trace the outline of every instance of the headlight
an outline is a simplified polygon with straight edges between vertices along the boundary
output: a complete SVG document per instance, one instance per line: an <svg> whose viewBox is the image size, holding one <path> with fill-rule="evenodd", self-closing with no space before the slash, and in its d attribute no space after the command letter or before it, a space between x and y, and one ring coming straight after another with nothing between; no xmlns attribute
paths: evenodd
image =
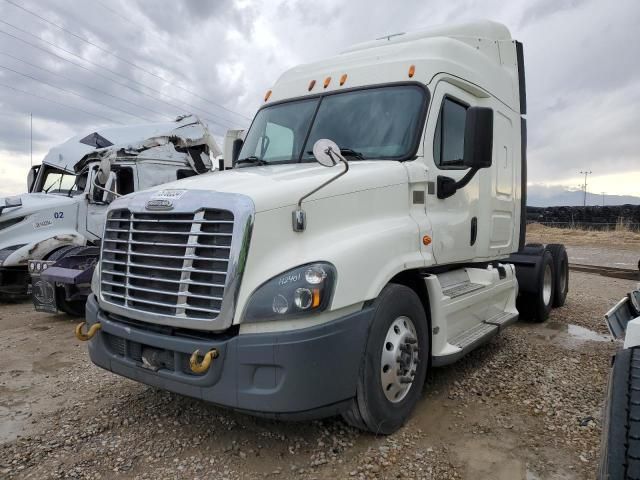
<svg viewBox="0 0 640 480"><path fill-rule="evenodd" d="M244 322L255 322L277 320L303 316L325 310L329 306L335 285L336 271L332 264L320 262L301 266L283 273L275 277L258 287L251 296L245 310Z"/></svg>

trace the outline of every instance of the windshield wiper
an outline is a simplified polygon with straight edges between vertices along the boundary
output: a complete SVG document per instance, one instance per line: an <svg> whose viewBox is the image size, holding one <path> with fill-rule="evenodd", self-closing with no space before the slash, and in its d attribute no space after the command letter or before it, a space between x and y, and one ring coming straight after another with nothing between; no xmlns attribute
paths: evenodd
<svg viewBox="0 0 640 480"><path fill-rule="evenodd" d="M266 161L255 156L250 156L243 159L238 160L235 165L248 164L259 166L267 165L268 163Z"/></svg>
<svg viewBox="0 0 640 480"><path fill-rule="evenodd" d="M359 152L347 147L340 147L340 153L344 156L348 156L356 158L360 160L365 160L365 158L361 152Z"/></svg>
<svg viewBox="0 0 640 480"><path fill-rule="evenodd" d="M353 157L359 160L366 160L362 153L349 148L342 148L341 146L340 151L341 155L351 157ZM307 155L308 154L313 156L313 151L307 151Z"/></svg>

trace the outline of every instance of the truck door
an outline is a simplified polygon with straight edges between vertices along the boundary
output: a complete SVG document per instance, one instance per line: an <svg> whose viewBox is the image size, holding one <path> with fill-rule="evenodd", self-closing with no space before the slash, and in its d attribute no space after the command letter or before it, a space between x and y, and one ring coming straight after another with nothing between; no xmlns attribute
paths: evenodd
<svg viewBox="0 0 640 480"><path fill-rule="evenodd" d="M447 176L458 182L468 170L462 165L464 146L464 135L467 107L481 104L478 98L466 91L441 79L434 90L425 133L425 159L429 184L427 199L427 214L430 218L433 231L432 246L436 264L443 264L470 261L476 258L478 240L488 220L480 204L481 185L488 181L491 169L480 170L470 182L450 197L443 199L437 197L438 176Z"/></svg>

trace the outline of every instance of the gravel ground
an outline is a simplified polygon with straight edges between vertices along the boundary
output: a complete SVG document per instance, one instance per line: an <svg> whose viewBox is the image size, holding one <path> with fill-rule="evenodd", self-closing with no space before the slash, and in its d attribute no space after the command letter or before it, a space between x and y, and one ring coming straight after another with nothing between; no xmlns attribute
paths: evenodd
<svg viewBox="0 0 640 480"><path fill-rule="evenodd" d="M90 363L85 346L73 338L74 319L35 313L29 304L1 305L0 315L0 478L210 478L229 479L272 478L280 479L347 478L494 479L594 479L598 459L601 411L611 355L618 346L607 337L601 315L617 300L635 286L633 282L573 272L567 306L554 311L550 320L542 325L521 322L454 365L430 371L424 395L409 423L393 436L379 437L355 431L336 418L312 422L290 423L254 418L132 382L101 370Z"/></svg>

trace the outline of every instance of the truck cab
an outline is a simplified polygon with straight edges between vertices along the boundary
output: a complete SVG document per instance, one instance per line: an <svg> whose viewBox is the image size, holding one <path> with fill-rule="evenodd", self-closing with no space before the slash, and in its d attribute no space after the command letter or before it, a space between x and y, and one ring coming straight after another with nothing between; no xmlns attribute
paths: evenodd
<svg viewBox="0 0 640 480"><path fill-rule="evenodd" d="M192 116L182 116L173 122L102 129L98 132L74 137L50 150L43 160L42 164L31 169L28 176L28 193L6 199L0 199L0 277L0 294L4 299L27 295L30 283L30 274L40 275L42 271L69 253L91 252L95 260L104 227L104 219L108 206L115 198L182 178L210 171L212 167L212 156L220 155L220 151L204 124ZM34 296L46 303L55 299L55 286L47 286L41 283L34 291ZM66 295L60 299L61 306L71 308L73 300ZM83 302L76 304L83 313Z"/></svg>
<svg viewBox="0 0 640 480"><path fill-rule="evenodd" d="M309 418L339 414L356 427L380 433L392 433L406 421L419 398L428 367L449 364L488 340L520 316L544 322L552 306L563 303L567 287L556 279L563 250L525 244L526 145L523 49L503 24L479 22L393 36L356 46L335 57L290 69L269 89L244 138L235 140L234 169L164 185L162 190L142 192L115 201L109 206L99 266L94 274L85 324L78 325L77 338L88 340L91 359L97 365L135 380L254 414L283 418ZM159 232L150 246L150 226Z"/></svg>

